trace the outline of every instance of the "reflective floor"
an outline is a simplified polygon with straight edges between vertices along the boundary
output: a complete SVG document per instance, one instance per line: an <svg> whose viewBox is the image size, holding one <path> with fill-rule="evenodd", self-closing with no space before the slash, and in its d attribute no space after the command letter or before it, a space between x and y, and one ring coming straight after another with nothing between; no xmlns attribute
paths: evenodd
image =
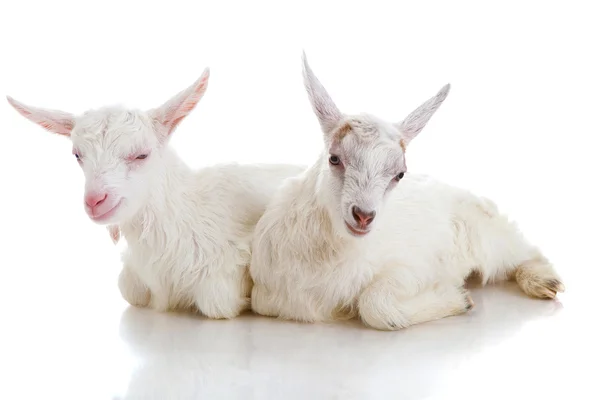
<svg viewBox="0 0 600 400"><path fill-rule="evenodd" d="M332 325L304 325L248 315L229 321L213 321L190 315L163 314L127 306L114 291L106 291L103 302L80 303L66 308L52 308L67 299L67 288L58 288L57 297L20 311L8 304L10 315L20 323L3 325L7 340L2 341L3 382L0 386L1 399L201 399L482 399L496 398L585 399L596 393L598 336L589 306L565 292L560 301L534 300L524 297L513 284L499 286L472 289L476 307L470 314L446 319L396 332L372 331L355 322ZM74 290L83 295L85 287Z"/></svg>
<svg viewBox="0 0 600 400"><path fill-rule="evenodd" d="M0 76L0 92L36 106L78 113L104 105L123 104L142 109L154 108L193 82L207 65L212 69L208 92L194 112L181 124L170 142L186 163L195 168L224 162L313 164L324 143L302 84L300 57L304 49L316 74L344 113L366 112L397 122L448 81L453 85L450 95L407 152L408 171L423 173L493 199L558 268L567 288L557 301L529 300L513 285L472 289L475 308L468 314L393 332L372 331L357 322L333 325L304 325L248 315L229 321L213 321L190 315L163 314L129 307L117 292L120 257L104 228L92 223L83 211L84 177L73 156L71 143L26 120L1 99L0 114L1 231L0 264L0 400L211 399L275 400L366 399L515 400L600 399L599 261L600 193L598 189L600 121L600 75L598 2L468 1L299 1L178 2L118 1L3 1L0 10L3 61Z"/></svg>

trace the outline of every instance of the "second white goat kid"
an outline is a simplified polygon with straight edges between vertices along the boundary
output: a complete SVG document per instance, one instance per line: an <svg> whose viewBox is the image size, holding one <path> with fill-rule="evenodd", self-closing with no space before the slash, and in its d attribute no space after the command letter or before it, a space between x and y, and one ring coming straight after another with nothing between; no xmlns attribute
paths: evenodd
<svg viewBox="0 0 600 400"><path fill-rule="evenodd" d="M445 99L450 88L447 84L437 94L414 111L401 123L389 123L369 114L349 116L341 113L312 71L304 57L304 76L306 89L324 135L325 149L318 161L301 175L285 181L256 227L250 271L254 284L251 298L253 311L264 315L309 322L360 317L365 324L377 329L392 330L466 312L474 305L463 285L470 273L479 273L484 283L498 279L515 279L525 293L536 298L554 298L564 287L553 267L537 248L528 243L516 226L500 213L491 201L423 176L408 174L405 162L405 148L420 132Z"/></svg>
<svg viewBox="0 0 600 400"><path fill-rule="evenodd" d="M252 232L268 201L284 178L300 173L304 168L284 165L224 165L205 168L195 172L186 166L168 145L169 139L178 125L194 108L205 92L210 77L208 68L197 81L158 108L147 111L132 110L121 107L109 107L88 111L79 116L60 111L31 107L9 97L8 102L22 115L52 132L70 138L73 144L73 153L86 178L84 204L87 214L95 222L106 225L113 240L117 241L122 233L129 246L123 255L124 264L118 283L123 297L132 305L149 307L163 311L175 309L196 310L211 318L232 318L248 307L251 284L248 272Z"/></svg>

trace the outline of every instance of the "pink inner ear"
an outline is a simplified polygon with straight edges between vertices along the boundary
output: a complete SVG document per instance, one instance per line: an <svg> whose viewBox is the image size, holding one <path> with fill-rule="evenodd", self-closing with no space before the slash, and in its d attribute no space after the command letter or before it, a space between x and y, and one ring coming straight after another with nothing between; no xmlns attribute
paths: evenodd
<svg viewBox="0 0 600 400"><path fill-rule="evenodd" d="M171 134L179 124L195 107L205 92L207 87L209 76L208 70L206 70L200 79L190 87L179 94L162 106L161 109L164 116L158 120L167 128L167 133Z"/></svg>
<svg viewBox="0 0 600 400"><path fill-rule="evenodd" d="M42 121L38 123L46 129L55 133L63 135L70 136L73 126L72 124L58 123L54 122Z"/></svg>
<svg viewBox="0 0 600 400"><path fill-rule="evenodd" d="M69 136L74 126L74 119L72 115L61 111L53 110L49 110L28 106L9 97L8 98L9 103L22 115L33 122L54 133Z"/></svg>
<svg viewBox="0 0 600 400"><path fill-rule="evenodd" d="M172 121L170 125L169 133L171 133L178 125L195 107L203 95L206 89L208 78L208 76L203 76L201 80L197 83L194 89L190 95L186 98L184 100L178 108L173 111L175 111L172 117Z"/></svg>

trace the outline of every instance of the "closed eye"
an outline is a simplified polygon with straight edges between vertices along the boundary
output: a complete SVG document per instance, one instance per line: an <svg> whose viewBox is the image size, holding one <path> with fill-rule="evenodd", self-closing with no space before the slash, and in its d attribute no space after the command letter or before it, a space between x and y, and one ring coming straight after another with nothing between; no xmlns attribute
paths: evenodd
<svg viewBox="0 0 600 400"><path fill-rule="evenodd" d="M151 152L149 151L147 151L145 152L140 153L136 152L131 154L127 157L125 158L130 162L139 161L144 160L149 157L149 156Z"/></svg>

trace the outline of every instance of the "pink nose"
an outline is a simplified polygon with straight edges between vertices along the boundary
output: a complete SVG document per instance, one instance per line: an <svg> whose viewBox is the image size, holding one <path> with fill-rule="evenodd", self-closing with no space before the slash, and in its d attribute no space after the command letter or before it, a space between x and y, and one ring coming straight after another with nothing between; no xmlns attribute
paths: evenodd
<svg viewBox="0 0 600 400"><path fill-rule="evenodd" d="M93 208L103 203L107 197L107 193L90 193L85 196L85 202L89 207Z"/></svg>
<svg viewBox="0 0 600 400"><path fill-rule="evenodd" d="M355 220L360 226L364 228L370 224L373 220L375 216L375 211L365 212L367 211L362 210L358 207L353 205L352 210L352 214Z"/></svg>

